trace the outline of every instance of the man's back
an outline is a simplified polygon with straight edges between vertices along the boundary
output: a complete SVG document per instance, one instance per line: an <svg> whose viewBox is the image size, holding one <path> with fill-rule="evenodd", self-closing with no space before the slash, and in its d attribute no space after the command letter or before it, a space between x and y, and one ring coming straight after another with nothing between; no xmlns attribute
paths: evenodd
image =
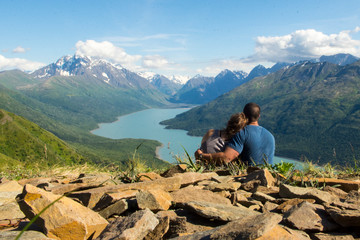
<svg viewBox="0 0 360 240"><path fill-rule="evenodd" d="M269 131L262 127L253 125L248 125L238 133L228 142L227 146L233 149L239 153L242 161L246 162L250 165L257 164L263 164L265 159L269 164L272 164L274 155L275 147L275 140L273 135Z"/></svg>

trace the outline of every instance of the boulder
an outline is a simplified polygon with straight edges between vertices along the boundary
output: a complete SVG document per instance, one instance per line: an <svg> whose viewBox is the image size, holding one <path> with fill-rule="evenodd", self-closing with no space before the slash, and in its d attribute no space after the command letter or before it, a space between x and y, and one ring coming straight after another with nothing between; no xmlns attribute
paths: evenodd
<svg viewBox="0 0 360 240"><path fill-rule="evenodd" d="M138 206L141 209L145 209L147 208L153 211L168 210L171 205L172 198L170 194L160 189L148 189L150 190L141 191L136 194L136 198Z"/></svg>
<svg viewBox="0 0 360 240"><path fill-rule="evenodd" d="M52 204L52 205L41 214L35 223L42 228L48 237L56 239L87 239L91 236L96 238L108 224L106 220L96 213L69 198L56 195L30 185L25 185L23 192L19 197L18 201L21 209L25 214L27 218L32 219L35 215L40 213L43 209Z"/></svg>
<svg viewBox="0 0 360 240"><path fill-rule="evenodd" d="M229 223L224 226L218 228L210 235L210 239L226 240L239 239L246 239L250 240L259 238L265 235L273 230L278 224L282 220L282 216L274 213L265 213L263 214L255 215L242 218L236 220ZM268 239L267 237L262 239Z"/></svg>
<svg viewBox="0 0 360 240"><path fill-rule="evenodd" d="M339 199L335 197L331 194L327 192L314 188L310 188L296 187L284 184L281 184L280 187L279 195L284 198L294 198L309 199L313 199L318 203L331 203L335 201L339 201Z"/></svg>
<svg viewBox="0 0 360 240"><path fill-rule="evenodd" d="M0 220L9 219L9 220L14 219L18 219L26 217L20 209L16 201L16 196L22 192L23 186L22 186L15 181L4 181L4 182L0 184Z"/></svg>
<svg viewBox="0 0 360 240"><path fill-rule="evenodd" d="M230 200L226 198L212 192L213 191L205 190L200 189L202 188L191 186L187 186L189 187L182 188L178 190L171 193L170 193L172 197L174 204L181 206L191 201L197 201L215 203L223 204L227 205L231 205L231 204Z"/></svg>
<svg viewBox="0 0 360 240"><path fill-rule="evenodd" d="M305 201L305 202L299 204L290 209L289 211L284 214L284 221L289 227L305 231L318 231L316 232L325 231L332 231L341 227L334 222L326 212L324 207L322 205L314 204L309 203Z"/></svg>
<svg viewBox="0 0 360 240"><path fill-rule="evenodd" d="M206 218L218 220L223 221L232 221L241 218L249 217L250 216L258 215L261 214L257 212L241 206L235 207L235 206L205 202L189 202L185 205L189 208L194 212L199 215Z"/></svg>
<svg viewBox="0 0 360 240"><path fill-rule="evenodd" d="M332 219L340 225L344 227L360 227L360 209L340 209L336 207L328 206L326 206L326 210L330 215Z"/></svg>
<svg viewBox="0 0 360 240"><path fill-rule="evenodd" d="M141 210L134 213L129 216L125 217L119 217L106 227L106 228L100 235L96 240L108 240L112 239L131 240L137 240L142 239L155 229L159 222L157 218L154 213L153 213L148 209L144 209L146 210Z"/></svg>
<svg viewBox="0 0 360 240"><path fill-rule="evenodd" d="M161 217L157 215L156 217L158 218L159 222L159 223L155 228L154 230L149 233L145 236L144 240L162 240L164 235L168 232L170 224L170 218L167 216L165 216Z"/></svg>

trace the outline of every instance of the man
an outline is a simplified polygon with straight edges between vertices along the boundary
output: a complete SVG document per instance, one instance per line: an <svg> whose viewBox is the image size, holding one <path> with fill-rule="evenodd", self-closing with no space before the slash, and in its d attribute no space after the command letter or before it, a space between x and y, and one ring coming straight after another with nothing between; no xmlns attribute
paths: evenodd
<svg viewBox="0 0 360 240"><path fill-rule="evenodd" d="M207 163L213 162L217 164L226 163L233 161L240 155L241 160L249 165L259 164L263 164L265 159L270 164L272 164L275 150L275 140L273 135L267 130L259 125L258 122L260 115L260 107L255 103L247 103L244 108L243 111L248 120L248 125L235 135L226 145L224 152L212 153L203 153L199 148L195 153L195 158Z"/></svg>

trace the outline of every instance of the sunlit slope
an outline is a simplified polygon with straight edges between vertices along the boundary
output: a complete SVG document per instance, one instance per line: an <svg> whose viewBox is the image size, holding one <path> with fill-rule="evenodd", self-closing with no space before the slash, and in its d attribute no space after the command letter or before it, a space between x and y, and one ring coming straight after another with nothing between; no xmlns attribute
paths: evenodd
<svg viewBox="0 0 360 240"><path fill-rule="evenodd" d="M71 147L63 141L51 133L41 128L37 125L25 119L7 111L0 109L0 153L8 157L21 162L27 162L32 163L36 162L47 165L52 165L56 164L63 165L68 165L83 162L84 158Z"/></svg>

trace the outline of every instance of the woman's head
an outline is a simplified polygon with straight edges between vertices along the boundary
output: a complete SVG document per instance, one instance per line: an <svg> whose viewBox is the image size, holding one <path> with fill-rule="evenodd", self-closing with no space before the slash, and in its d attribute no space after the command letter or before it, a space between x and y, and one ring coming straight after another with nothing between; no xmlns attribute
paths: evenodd
<svg viewBox="0 0 360 240"><path fill-rule="evenodd" d="M247 119L244 113L234 113L230 118L228 122L225 130L228 137L231 137L241 130L243 128L246 126L248 120Z"/></svg>

